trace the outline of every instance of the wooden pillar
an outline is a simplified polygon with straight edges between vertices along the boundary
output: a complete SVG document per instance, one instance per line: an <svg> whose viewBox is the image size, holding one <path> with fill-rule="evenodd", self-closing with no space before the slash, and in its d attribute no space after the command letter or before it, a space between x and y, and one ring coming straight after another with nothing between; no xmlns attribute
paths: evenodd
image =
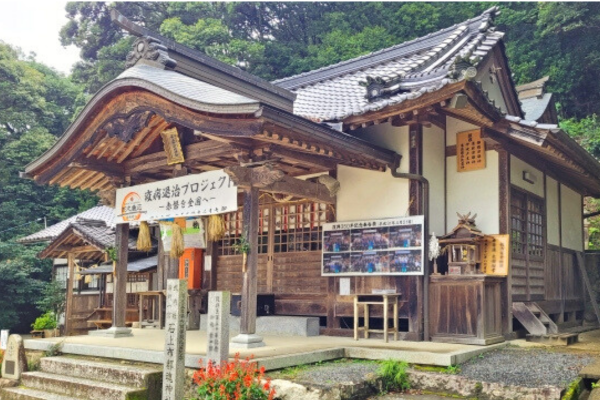
<svg viewBox="0 0 600 400"><path fill-rule="evenodd" d="M499 167L499 202L500 206L499 213L499 226L500 234L511 234L511 203L510 196L511 192L510 179L510 155L506 150L498 149ZM509 335L513 332L512 301L512 278L511 280L512 269L510 266L512 255L509 255L509 263L508 274L506 278L506 284L501 286L502 294L502 301L503 333Z"/></svg>
<svg viewBox="0 0 600 400"><path fill-rule="evenodd" d="M256 330L257 286L258 254L258 231L259 209L259 189L252 187L244 192L243 218L244 228L244 235L248 242L250 250L247 257L247 268L243 275L242 297L241 304L241 311L240 334L254 334Z"/></svg>
<svg viewBox="0 0 600 400"><path fill-rule="evenodd" d="M116 224L116 243L117 255L116 270L114 278L113 301L113 327L120 328L126 328L127 292L126 294L127 281L128 248L129 236L129 223Z"/></svg>
<svg viewBox="0 0 600 400"><path fill-rule="evenodd" d="M165 269L166 257L163 246L162 237L160 233L160 226L158 229L158 233L157 237L158 241L157 262L157 291L166 290Z"/></svg>
<svg viewBox="0 0 600 400"><path fill-rule="evenodd" d="M410 320L412 321L416 340L422 340L429 341L429 337L424 337L424 331L428 331L428 327L425 326L428 320L423 314L425 298L428 294L428 273L423 276L419 276L415 278L417 282L416 292L417 298L417 309L412 311ZM423 126L419 123L415 123L408 126L409 132L409 172L418 175L423 175ZM422 195L422 183L415 180L409 180L409 199L410 203L409 210L410 215L422 215L424 212ZM424 268L429 268L428 262L428 258L422 261ZM423 235L427 236L430 234L426 231ZM427 255L427 248L424 253Z"/></svg>
<svg viewBox="0 0 600 400"><path fill-rule="evenodd" d="M75 262L73 253L69 252L67 255L68 269L67 290L66 306L65 325L65 336L70 336L73 331L72 327L73 307L73 286L75 270Z"/></svg>

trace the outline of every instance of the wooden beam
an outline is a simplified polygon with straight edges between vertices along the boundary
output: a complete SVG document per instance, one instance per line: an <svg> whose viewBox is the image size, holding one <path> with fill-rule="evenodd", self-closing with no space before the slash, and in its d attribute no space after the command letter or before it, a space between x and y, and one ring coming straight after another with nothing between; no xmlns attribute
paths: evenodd
<svg viewBox="0 0 600 400"><path fill-rule="evenodd" d="M264 148L263 151L268 152L273 156L279 156L283 158L292 160L307 166L315 168L321 168L326 171L333 170L335 169L338 163L334 158L317 155L298 151L279 145L271 144Z"/></svg>
<svg viewBox="0 0 600 400"><path fill-rule="evenodd" d="M263 168L251 168L236 166L233 166L223 169L241 189L248 189L252 187L258 188L262 191L288 194L305 199L324 203L333 204L335 201L335 197L331 196L329 189L324 184L312 182L290 177L278 170L273 170L270 177Z"/></svg>
<svg viewBox="0 0 600 400"><path fill-rule="evenodd" d="M203 141L185 146L183 150L186 161L184 165L190 165L201 160L223 155L224 156L231 152L231 147L229 144L215 141ZM128 160L123 163L126 174L134 174L144 172L158 168L163 168L167 167L167 157L164 151L149 154Z"/></svg>
<svg viewBox="0 0 600 400"><path fill-rule="evenodd" d="M69 164L68 167L75 168L84 169L89 171L100 172L107 176L119 177L123 177L125 175L125 171L123 167L117 164L93 159L85 159L76 161Z"/></svg>

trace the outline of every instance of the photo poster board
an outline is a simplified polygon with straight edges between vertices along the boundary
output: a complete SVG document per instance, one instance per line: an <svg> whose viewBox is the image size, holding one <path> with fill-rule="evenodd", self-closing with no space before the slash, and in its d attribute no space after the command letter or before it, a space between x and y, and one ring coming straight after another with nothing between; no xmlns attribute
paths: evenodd
<svg viewBox="0 0 600 400"><path fill-rule="evenodd" d="M323 225L322 252L322 276L357 276L380 275L424 275L423 265L426 261L423 248L424 228L424 216L411 216L387 219L328 223Z"/></svg>

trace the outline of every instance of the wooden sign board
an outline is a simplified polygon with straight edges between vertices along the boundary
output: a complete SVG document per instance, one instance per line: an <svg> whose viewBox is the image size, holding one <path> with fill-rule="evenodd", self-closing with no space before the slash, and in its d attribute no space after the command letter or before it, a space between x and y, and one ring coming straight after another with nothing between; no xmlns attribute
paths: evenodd
<svg viewBox="0 0 600 400"><path fill-rule="evenodd" d="M164 130L161 134L163 140L164 148L165 152L167 156L167 165L171 165L185 162L185 158L182 149L179 137L179 134L176 128L172 128L170 129Z"/></svg>
<svg viewBox="0 0 600 400"><path fill-rule="evenodd" d="M483 240L481 246L482 254L481 271L486 274L491 275L508 276L509 260L509 244L510 238L508 234L504 234L502 235L486 235Z"/></svg>
<svg viewBox="0 0 600 400"><path fill-rule="evenodd" d="M481 137L481 130L474 130L457 133L457 172L464 172L483 169L486 169L486 162L485 143Z"/></svg>

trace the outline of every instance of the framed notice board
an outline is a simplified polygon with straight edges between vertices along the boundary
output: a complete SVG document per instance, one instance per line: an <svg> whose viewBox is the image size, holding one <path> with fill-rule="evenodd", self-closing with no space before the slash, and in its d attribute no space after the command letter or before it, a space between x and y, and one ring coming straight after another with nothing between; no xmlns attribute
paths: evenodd
<svg viewBox="0 0 600 400"><path fill-rule="evenodd" d="M327 223L323 225L322 268L322 276L385 275L423 275L423 220L423 216L412 216L408 217L377 220Z"/></svg>
<svg viewBox="0 0 600 400"><path fill-rule="evenodd" d="M481 137L481 129L474 130L457 133L457 143L456 147L457 155L457 172L464 172L482 169L486 169L486 162L485 143Z"/></svg>

